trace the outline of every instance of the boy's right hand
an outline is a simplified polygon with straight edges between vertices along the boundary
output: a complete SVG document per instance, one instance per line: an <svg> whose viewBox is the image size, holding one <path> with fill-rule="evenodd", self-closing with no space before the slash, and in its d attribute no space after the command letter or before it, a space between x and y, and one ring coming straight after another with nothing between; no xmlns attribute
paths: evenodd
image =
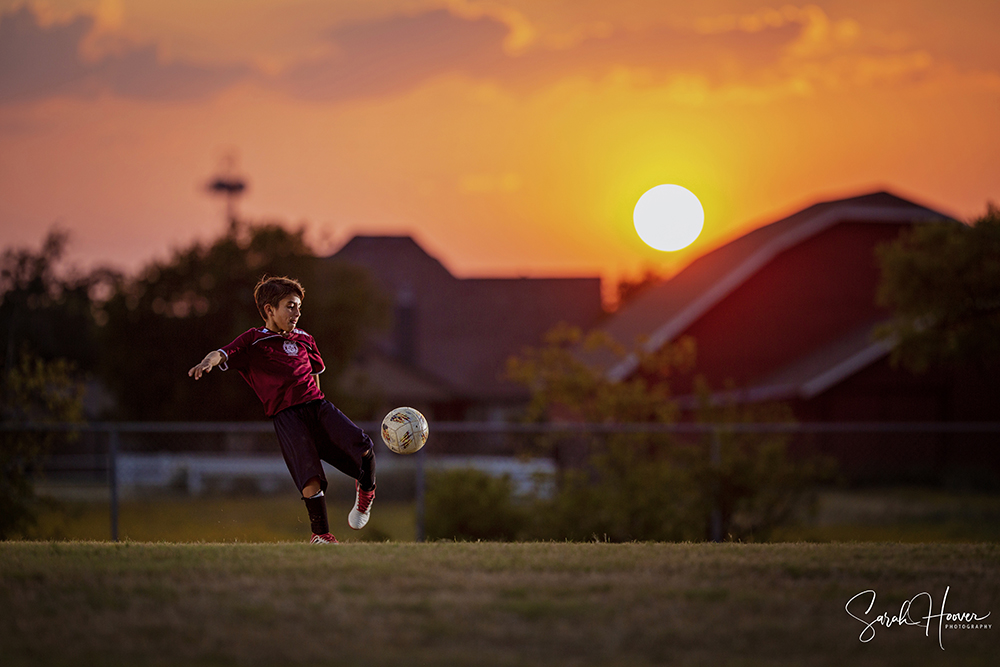
<svg viewBox="0 0 1000 667"><path fill-rule="evenodd" d="M211 371L214 366L221 362L223 356L217 351L213 351L208 354L200 363L193 367L188 371L188 375L196 380L200 379L203 374Z"/></svg>

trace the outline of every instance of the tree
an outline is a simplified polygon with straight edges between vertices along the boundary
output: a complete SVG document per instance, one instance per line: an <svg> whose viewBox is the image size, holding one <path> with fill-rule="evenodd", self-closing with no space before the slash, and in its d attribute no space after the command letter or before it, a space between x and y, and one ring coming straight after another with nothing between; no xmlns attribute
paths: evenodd
<svg viewBox="0 0 1000 667"><path fill-rule="evenodd" d="M72 364L64 360L46 361L25 351L16 366L8 369L3 382L5 400L0 411L0 422L13 429L0 432L0 533L1 540L22 532L34 523L37 500L35 496L33 479L53 441L59 438L74 437L71 433L55 431L16 430L26 425L63 424L82 421L82 406L83 386L74 376Z"/></svg>
<svg viewBox="0 0 1000 667"><path fill-rule="evenodd" d="M641 275L635 278L624 277L620 278L616 286L617 300L616 307L620 307L645 292L649 288L654 286L663 281L663 277L651 269L647 268Z"/></svg>
<svg viewBox="0 0 1000 667"><path fill-rule="evenodd" d="M0 330L3 336L3 365L8 372L17 366L21 354L25 352L45 360L68 359L84 372L96 369L99 356L98 337L99 321L102 315L94 300L109 291L119 278L115 272L105 269L97 269L88 274L78 274L63 266L62 260L69 237L65 231L53 229L46 236L40 249L12 248L5 249L0 260Z"/></svg>
<svg viewBox="0 0 1000 667"><path fill-rule="evenodd" d="M700 447L687 449L687 466L695 482L691 487L691 502L703 517L717 510L721 534L733 539L766 541L777 527L794 522L801 514L815 512L817 502L815 487L818 482L831 481L837 464L831 457L801 455L794 459L789 453L789 438L786 434L770 432L738 432L725 427L732 424L790 423L794 421L791 409L784 403L741 404L731 399L732 390L715 397L703 378L697 378L696 389L699 401L696 418L701 423L722 425L720 429L704 436Z"/></svg>
<svg viewBox="0 0 1000 667"><path fill-rule="evenodd" d="M812 485L829 471L816 460L792 460L787 451L787 436L743 434L723 431L700 442L687 442L669 434L618 432L580 435L571 442L544 442L545 447L554 447L562 467L554 497L540 500L531 536L544 539L695 540L709 537L712 512L719 511L724 535L734 540L766 540L774 528L791 520L798 509L808 505ZM577 329L563 328L552 333L543 348L526 351L508 363L509 376L532 389L529 419L609 424L674 424L682 412L670 393L669 380L674 371L689 369L695 359L695 342L684 338L651 354L638 353L638 371L623 381L613 382L596 367L582 360L600 347L619 357L626 352L597 333L584 338ZM790 411L783 405L740 405L712 401L706 383L699 381L701 404L695 415L699 421L718 424L790 420ZM718 437L719 459L713 459L711 438ZM578 456L559 454L562 449Z"/></svg>
<svg viewBox="0 0 1000 667"><path fill-rule="evenodd" d="M2 373L0 377L0 421L6 428L0 434L0 540L25 531L34 521L37 503L33 481L45 455L55 441L73 436L65 431L45 432L29 428L41 424L82 422L83 386L80 369L91 370L98 364L97 314L91 298L116 277L114 273L103 269L84 275L75 274L61 264L68 237L64 231L53 229L46 236L40 249L7 248L0 257L0 331L3 337Z"/></svg>
<svg viewBox="0 0 1000 667"><path fill-rule="evenodd" d="M956 363L973 363L994 367L1000 360L1000 209L990 203L985 214L970 224L954 222L933 222L916 225L892 243L880 247L877 254L882 270L882 277L878 292L878 302L892 310L892 319L878 330L878 336L893 343L892 360L914 371L925 371L929 366Z"/></svg>
<svg viewBox="0 0 1000 667"><path fill-rule="evenodd" d="M263 275L287 275L299 279L306 288L303 323L316 339L327 365L323 387L328 394L336 391L334 379L342 371L369 330L385 322L387 303L365 271L317 258L304 239L304 229L290 231L276 223L250 224L233 221L222 236L208 244L197 243L174 252L170 260L151 262L137 277L122 282L104 306L107 320L102 341L104 347L103 376L116 393L122 418L155 420L218 419L237 420L262 418L261 405L242 381L191 382L185 372L210 349L221 346L249 328L262 323L252 296L255 284Z"/></svg>
<svg viewBox="0 0 1000 667"><path fill-rule="evenodd" d="M553 453L560 468L557 484L558 491L551 499L540 499L535 524L529 527L527 536L540 539L674 540L691 539L700 532L682 508L684 499L679 496L679 471L673 464L673 438L660 434L585 434L568 438L541 438L539 446ZM584 336L578 328L562 326L547 334L544 347L528 350L507 362L508 377L531 388L532 394L528 420L614 424L633 423L673 423L679 416L679 409L671 397L666 377L679 368L687 368L693 360L694 348L690 338L664 347L654 355L640 355L640 372L621 382L613 382L583 357L620 358L626 351L599 332Z"/></svg>

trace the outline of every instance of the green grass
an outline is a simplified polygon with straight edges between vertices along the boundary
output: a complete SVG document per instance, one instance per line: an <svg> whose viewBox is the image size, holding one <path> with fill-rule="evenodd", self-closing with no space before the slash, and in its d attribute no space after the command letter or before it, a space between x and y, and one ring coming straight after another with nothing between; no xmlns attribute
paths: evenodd
<svg viewBox="0 0 1000 667"><path fill-rule="evenodd" d="M3 665L277 665L544 665L548 667L599 665L995 665L999 630L944 630L942 653L935 634L911 627L880 627L873 642L859 642L862 624L845 613L846 601L866 588L878 592L874 612L898 612L900 605L920 592L930 592L937 607L949 585L948 611L1000 612L1000 544L776 544L430 543L355 543L327 547L298 543L228 544L0 542L0 651Z"/></svg>

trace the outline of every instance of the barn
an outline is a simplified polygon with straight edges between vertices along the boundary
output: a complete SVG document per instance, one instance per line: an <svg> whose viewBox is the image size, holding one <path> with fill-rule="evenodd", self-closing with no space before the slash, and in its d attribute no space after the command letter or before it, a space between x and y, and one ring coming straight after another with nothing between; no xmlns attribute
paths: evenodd
<svg viewBox="0 0 1000 667"><path fill-rule="evenodd" d="M860 423L938 422L954 424L957 431L970 422L995 421L1000 417L1000 383L993 375L975 367L941 368L916 376L890 362L891 343L874 336L875 328L890 315L875 299L880 275L875 249L914 225L949 219L941 213L884 191L814 205L755 230L705 254L671 278L647 288L602 324L602 330L627 347L650 352L688 335L694 340L698 354L692 370L672 376L671 389L683 405L693 405L694 377L701 375L717 393L715 398L743 403L783 402L790 406L799 422ZM916 433L873 433L817 436L814 440L857 476L898 474L900 478L940 478L945 470L952 476L977 476L985 463L999 471L994 434ZM637 356L633 354L607 367L609 377L617 381L637 372Z"/></svg>

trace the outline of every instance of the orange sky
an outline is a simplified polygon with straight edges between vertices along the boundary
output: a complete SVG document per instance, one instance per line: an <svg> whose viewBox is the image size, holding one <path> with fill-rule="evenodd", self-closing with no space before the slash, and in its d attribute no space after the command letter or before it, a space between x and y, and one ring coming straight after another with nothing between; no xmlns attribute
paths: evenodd
<svg viewBox="0 0 1000 667"><path fill-rule="evenodd" d="M239 208L246 218L304 224L319 250L332 251L356 233L411 233L457 275L636 275L647 266L669 272L720 242L818 200L885 189L962 218L975 217L1000 198L1000 8L996 0L845 0L771 6L743 0L483 0L211 0L50 0L39 2L0 0L0 246L36 245L53 223L71 231L71 258L86 267L100 261L130 270L196 238L210 238L223 230L223 204L202 189L231 153L251 185ZM644 190L661 183L679 183L697 194L705 207L705 230L695 245L676 254L647 249L632 229L631 210Z"/></svg>

